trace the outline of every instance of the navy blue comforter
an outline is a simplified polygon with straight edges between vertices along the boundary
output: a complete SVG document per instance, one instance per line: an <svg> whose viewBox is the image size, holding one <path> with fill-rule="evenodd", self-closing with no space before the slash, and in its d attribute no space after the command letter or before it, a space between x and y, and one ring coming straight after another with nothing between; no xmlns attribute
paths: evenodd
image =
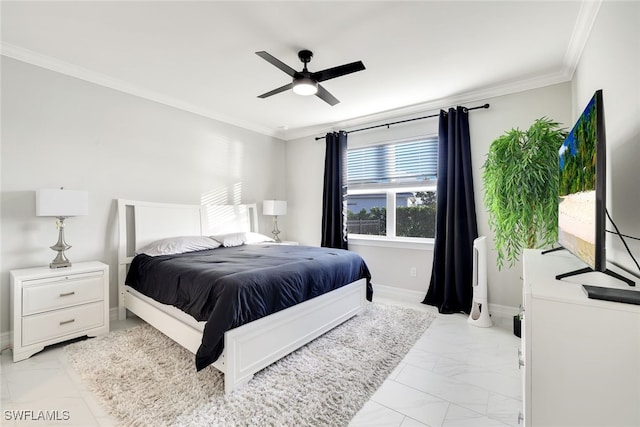
<svg viewBox="0 0 640 427"><path fill-rule="evenodd" d="M197 321L206 321L202 342L196 354L196 367L199 371L214 362L222 354L224 343L224 332L328 292L362 278L367 279L367 299L372 300L372 290L369 271L364 261L359 255L345 250L315 247L268 244L270 245L247 245L186 253L151 257L140 253L133 260L126 279L126 284L159 302L175 306L194 317Z"/></svg>

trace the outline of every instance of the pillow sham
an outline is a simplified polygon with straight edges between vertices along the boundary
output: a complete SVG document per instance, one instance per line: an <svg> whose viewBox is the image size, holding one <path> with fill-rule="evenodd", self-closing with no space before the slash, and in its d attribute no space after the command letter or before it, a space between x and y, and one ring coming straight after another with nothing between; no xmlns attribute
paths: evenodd
<svg viewBox="0 0 640 427"><path fill-rule="evenodd" d="M230 232L232 233L227 233L215 235L211 236L211 238L219 242L222 246L227 247L239 246L243 244L256 244L270 242L274 242L274 239L262 234L254 232Z"/></svg>
<svg viewBox="0 0 640 427"><path fill-rule="evenodd" d="M272 238L262 234L254 232L247 232L246 235L246 243L249 244L254 244L271 242L275 242L276 241Z"/></svg>
<svg viewBox="0 0 640 427"><path fill-rule="evenodd" d="M137 250L138 255L142 253L150 256L169 255L218 248L221 244L217 241L207 236L178 236L161 239L148 244Z"/></svg>
<svg viewBox="0 0 640 427"><path fill-rule="evenodd" d="M218 242L225 247L231 247L243 245L247 241L246 232L230 232L232 233L227 233L210 236L213 239Z"/></svg>

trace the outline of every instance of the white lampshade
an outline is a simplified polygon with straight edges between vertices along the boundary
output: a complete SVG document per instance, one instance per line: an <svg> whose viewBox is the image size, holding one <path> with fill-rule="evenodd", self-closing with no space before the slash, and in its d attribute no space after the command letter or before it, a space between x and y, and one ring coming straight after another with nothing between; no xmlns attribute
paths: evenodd
<svg viewBox="0 0 640 427"><path fill-rule="evenodd" d="M287 211L287 202L279 200L264 200L263 205L263 214L266 215L274 215L272 216L286 215Z"/></svg>
<svg viewBox="0 0 640 427"><path fill-rule="evenodd" d="M84 191L79 191L60 189L41 189L36 191L36 216L59 217L67 217L88 215L88 192Z"/></svg>

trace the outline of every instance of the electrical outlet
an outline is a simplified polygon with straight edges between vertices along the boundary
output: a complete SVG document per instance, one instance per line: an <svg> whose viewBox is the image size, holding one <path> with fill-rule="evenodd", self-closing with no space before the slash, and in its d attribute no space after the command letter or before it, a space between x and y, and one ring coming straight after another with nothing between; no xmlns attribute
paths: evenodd
<svg viewBox="0 0 640 427"><path fill-rule="evenodd" d="M416 267L411 267L410 270L410 276L413 277L417 277L417 271Z"/></svg>

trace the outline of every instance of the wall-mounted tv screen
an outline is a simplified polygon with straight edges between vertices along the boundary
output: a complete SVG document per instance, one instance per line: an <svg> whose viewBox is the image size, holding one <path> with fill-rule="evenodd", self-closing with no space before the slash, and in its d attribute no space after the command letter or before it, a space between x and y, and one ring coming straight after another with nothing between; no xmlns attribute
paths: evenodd
<svg viewBox="0 0 640 427"><path fill-rule="evenodd" d="M606 271L605 234L606 196L605 169L606 165L605 128L602 91L598 90L591 99L559 150L559 187L558 232L560 245L585 262L593 271Z"/></svg>

